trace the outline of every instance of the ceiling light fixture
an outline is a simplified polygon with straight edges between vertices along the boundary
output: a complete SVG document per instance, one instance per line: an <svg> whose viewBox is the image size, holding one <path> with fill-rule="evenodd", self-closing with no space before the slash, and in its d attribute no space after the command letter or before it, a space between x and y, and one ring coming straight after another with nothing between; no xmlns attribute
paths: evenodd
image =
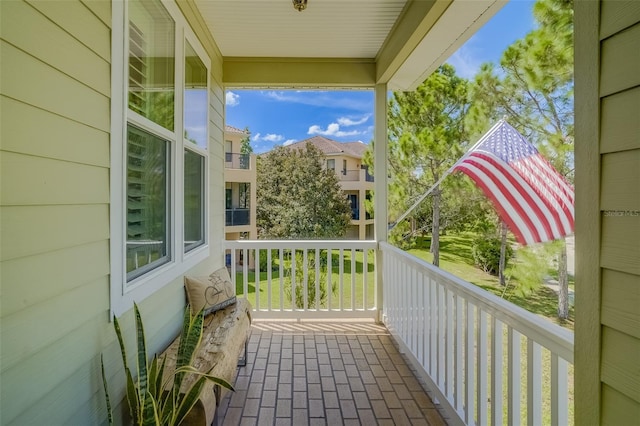
<svg viewBox="0 0 640 426"><path fill-rule="evenodd" d="M306 9L307 4L307 0L292 0L293 5L296 10L300 12Z"/></svg>

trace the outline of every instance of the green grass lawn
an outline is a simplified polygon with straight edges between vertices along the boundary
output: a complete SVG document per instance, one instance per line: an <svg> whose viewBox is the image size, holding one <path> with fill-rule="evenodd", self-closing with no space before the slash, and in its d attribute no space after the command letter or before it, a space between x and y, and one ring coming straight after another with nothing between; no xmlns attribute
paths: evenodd
<svg viewBox="0 0 640 426"><path fill-rule="evenodd" d="M510 282L506 288L500 285L498 277L487 273L474 266L473 258L471 250L474 235L470 233L461 233L459 234L444 235L440 237L440 268L445 270L457 276L515 304L533 313L544 317L568 329L573 330L574 308L570 308L570 318L566 321L560 321L557 317L558 296L555 292L542 284L530 294L524 295L518 294L515 290L515 281ZM431 263L433 256L429 251L430 237L423 238L419 237L414 247L407 251L419 258Z"/></svg>

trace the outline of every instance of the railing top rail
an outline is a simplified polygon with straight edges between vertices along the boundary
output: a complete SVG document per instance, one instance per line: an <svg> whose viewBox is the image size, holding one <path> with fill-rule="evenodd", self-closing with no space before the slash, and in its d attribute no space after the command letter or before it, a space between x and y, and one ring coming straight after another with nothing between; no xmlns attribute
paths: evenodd
<svg viewBox="0 0 640 426"><path fill-rule="evenodd" d="M377 242L373 240L237 240L233 241L227 240L224 244L225 249L281 249L342 249L377 249Z"/></svg>
<svg viewBox="0 0 640 426"><path fill-rule="evenodd" d="M533 339L543 346L555 352L561 357L573 364L574 336L573 332L565 329L477 287L452 274L384 242L379 242L381 251L387 251L401 257L408 263L425 270L429 276L436 278L450 290L468 300L474 305L480 307L493 316L525 335Z"/></svg>

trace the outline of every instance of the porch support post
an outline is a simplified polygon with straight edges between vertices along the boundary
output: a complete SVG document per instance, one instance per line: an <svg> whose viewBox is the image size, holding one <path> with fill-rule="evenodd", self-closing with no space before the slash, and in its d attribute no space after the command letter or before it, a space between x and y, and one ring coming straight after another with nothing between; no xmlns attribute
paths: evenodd
<svg viewBox="0 0 640 426"><path fill-rule="evenodd" d="M387 188L388 165L387 158L387 84L375 84L375 105L374 156L374 172L375 176L374 187L374 222L375 238L377 242L387 241L388 232L387 209L387 201L388 197ZM382 321L383 305L383 274L382 255L379 249L376 252L376 297L378 312L378 321Z"/></svg>

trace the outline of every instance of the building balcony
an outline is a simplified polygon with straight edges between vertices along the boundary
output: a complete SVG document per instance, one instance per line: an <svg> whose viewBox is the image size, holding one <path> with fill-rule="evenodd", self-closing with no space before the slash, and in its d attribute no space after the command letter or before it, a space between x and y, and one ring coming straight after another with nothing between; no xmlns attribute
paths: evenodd
<svg viewBox="0 0 640 426"><path fill-rule="evenodd" d="M250 209L226 209L225 214L225 226L239 226L250 225Z"/></svg>
<svg viewBox="0 0 640 426"><path fill-rule="evenodd" d="M225 153L225 169L247 170L251 169L251 154L229 153Z"/></svg>
<svg viewBox="0 0 640 426"><path fill-rule="evenodd" d="M340 181L345 182L374 182L373 175L369 174L367 169L357 169L353 170L336 170L336 174L338 175Z"/></svg>
<svg viewBox="0 0 640 426"><path fill-rule="evenodd" d="M238 394L225 403L226 420L260 416L271 407L278 413L282 402L283 416L306 423L316 417L323 417L327 423L354 418L362 423L386 420L391 423L468 424L539 424L564 425L573 424L573 333L549 322L386 243L373 241L242 241L224 242L232 257L254 255L256 270L236 266L235 258L230 261L231 275L239 294L248 297L253 306L254 324L249 353L250 366L239 377ZM296 322L273 322L287 318Z"/></svg>

